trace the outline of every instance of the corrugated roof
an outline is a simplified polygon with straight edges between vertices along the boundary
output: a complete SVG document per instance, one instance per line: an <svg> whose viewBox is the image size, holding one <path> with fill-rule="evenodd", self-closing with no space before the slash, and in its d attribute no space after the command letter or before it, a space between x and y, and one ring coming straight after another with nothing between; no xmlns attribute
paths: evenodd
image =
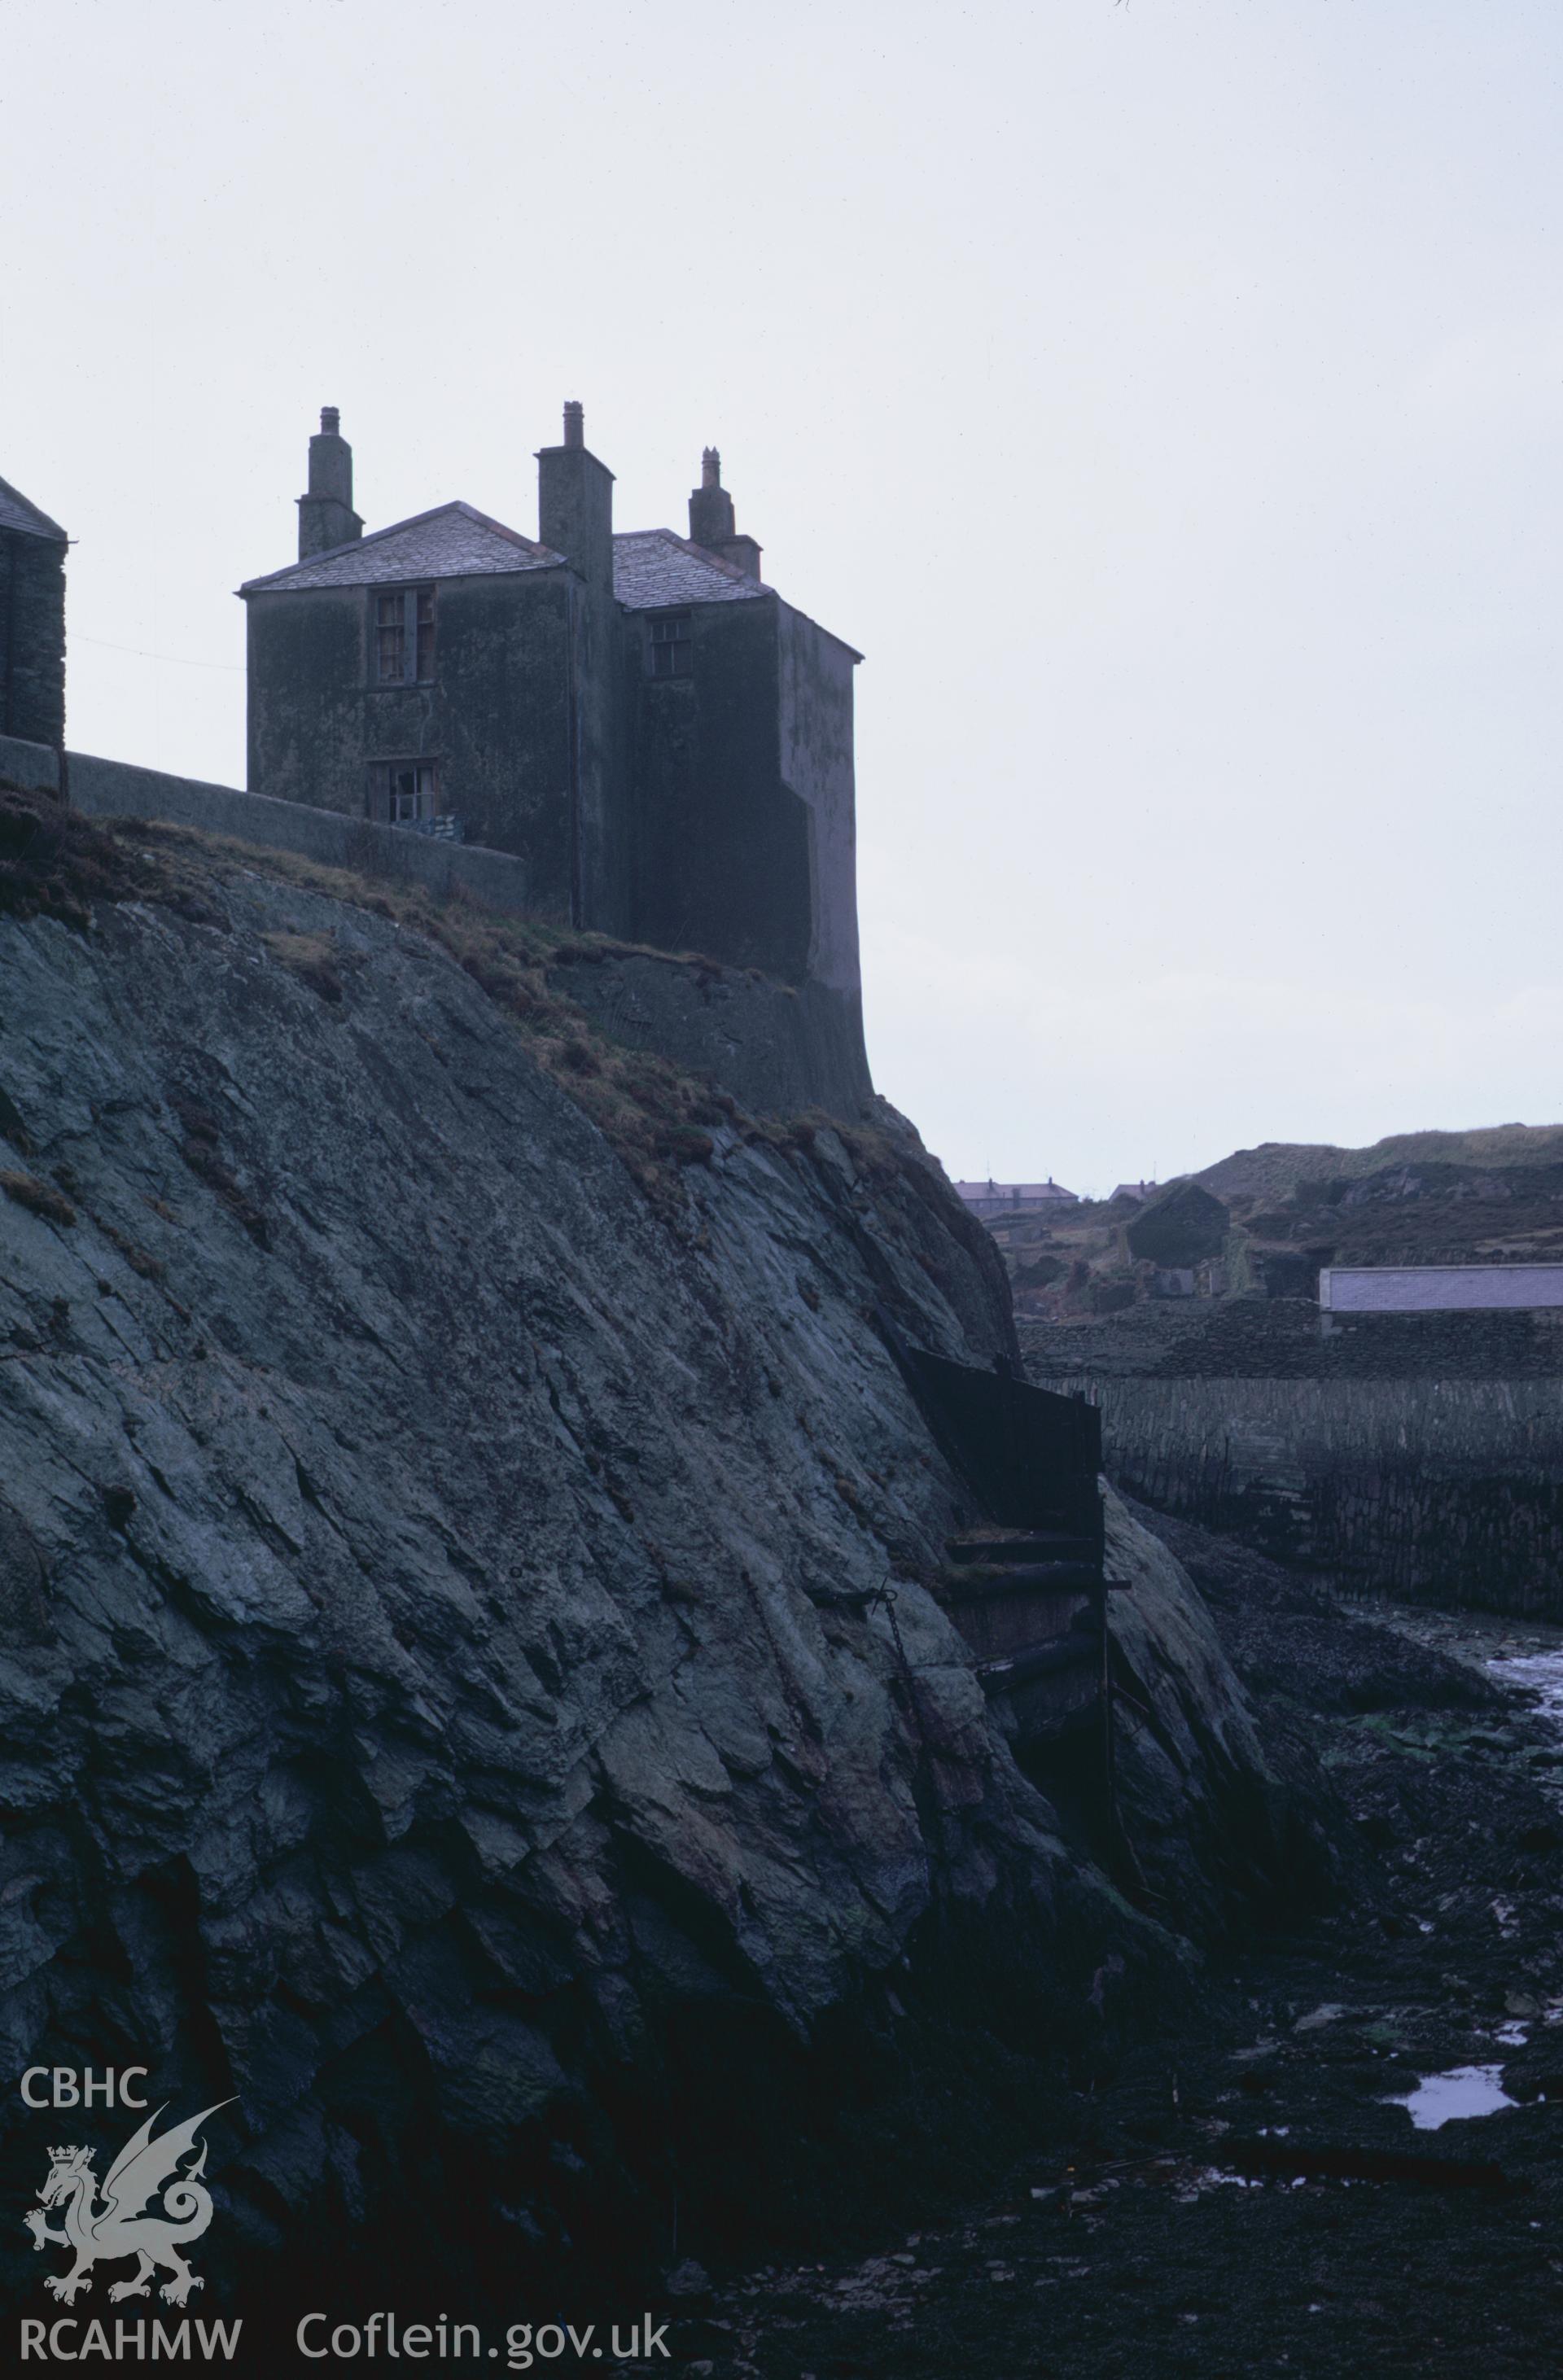
<svg viewBox="0 0 1563 2380"><path fill-rule="evenodd" d="M629 610L760 598L773 591L738 568L663 528L653 530L615 535L614 543L614 580L617 599Z"/></svg>
<svg viewBox="0 0 1563 2380"><path fill-rule="evenodd" d="M385 582L497 575L559 566L564 558L458 500L242 585L239 593L370 585Z"/></svg>
<svg viewBox="0 0 1563 2380"><path fill-rule="evenodd" d="M0 480L0 528L18 531L62 543L68 543L67 532L56 523L4 480Z"/></svg>

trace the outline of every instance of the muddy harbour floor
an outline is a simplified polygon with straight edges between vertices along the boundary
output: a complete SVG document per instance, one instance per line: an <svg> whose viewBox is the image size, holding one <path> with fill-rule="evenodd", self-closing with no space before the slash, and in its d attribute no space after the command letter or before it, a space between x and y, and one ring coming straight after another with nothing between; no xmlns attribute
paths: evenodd
<svg viewBox="0 0 1563 2380"><path fill-rule="evenodd" d="M1340 1608L1223 1541L1145 1514L1196 1574L1252 1694L1311 1740L1337 1797L1347 1870L1329 1907L1236 1943L1213 1963L1206 2020L1194 2034L1132 2052L1104 2088L1077 2093L991 2196L836 2261L766 2266L691 2289L675 2333L678 2367L725 2380L1066 2380L1112 2374L1532 2374L1563 2369L1563 1629L1373 1607Z"/></svg>

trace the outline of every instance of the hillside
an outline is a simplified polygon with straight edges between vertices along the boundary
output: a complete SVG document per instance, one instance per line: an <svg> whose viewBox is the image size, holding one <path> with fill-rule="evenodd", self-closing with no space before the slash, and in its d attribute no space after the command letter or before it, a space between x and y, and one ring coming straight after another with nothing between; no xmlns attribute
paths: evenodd
<svg viewBox="0 0 1563 2380"><path fill-rule="evenodd" d="M1276 1143L1239 1152L1170 1186L1144 1207L1122 1200L1001 1220L994 1232L1010 1275L1026 1354L1044 1371L1319 1373L1385 1364L1396 1371L1435 1365L1455 1374L1552 1374L1563 1366L1563 1337L1522 1316L1469 1318L1440 1337L1438 1325L1380 1323L1365 1337L1319 1344L1316 1323L1317 1278L1321 1267L1563 1261L1563 1127L1505 1125L1478 1131L1397 1135L1362 1149Z"/></svg>
<svg viewBox="0 0 1563 2380"><path fill-rule="evenodd" d="M1183 1953L1109 1888L1013 1757L928 1584L960 1497L873 1322L881 1302L920 1345L982 1364L1014 1345L995 1255L891 1111L860 1132L748 1116L730 1095L607 1039L561 991L560 938L165 832L106 836L13 802L0 806L0 1597L7 1818L0 1861L0 2015L15 2062L151 2063L164 2095L237 2104L218 2127L214 2277L287 2240L287 2291L265 2265L267 2297L360 2285L370 2306L399 2261L505 2289L600 2251L659 2257L747 2228L807 2239L934 2171L951 2187L1022 2119L1017 2057L1044 2080L1179 2006ZM1276 1789L1240 1693L1183 1573L1124 1520L1115 1560L1138 1586L1126 1645L1157 1728L1124 1757L1127 1805L1155 1814L1146 1857L1180 1924L1202 1924L1228 1888L1227 1804L1242 1798L1243 1873L1258 1875ZM6 2235L0 2273L20 2287L27 2245ZM562 968L618 961L574 947Z"/></svg>
<svg viewBox="0 0 1563 2380"><path fill-rule="evenodd" d="M1454 1132L1432 1131L1388 1136L1367 1148L1352 1149L1326 1144L1266 1143L1236 1152L1191 1177L1223 1198L1287 1196L1307 1182L1356 1181L1400 1167L1441 1164L1464 1169L1512 1168L1534 1165L1563 1166L1563 1125L1533 1126L1514 1123Z"/></svg>

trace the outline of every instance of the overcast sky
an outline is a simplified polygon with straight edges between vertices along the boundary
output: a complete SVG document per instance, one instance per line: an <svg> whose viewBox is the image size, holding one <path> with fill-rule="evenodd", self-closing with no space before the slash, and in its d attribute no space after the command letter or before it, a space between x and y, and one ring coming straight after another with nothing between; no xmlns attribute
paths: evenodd
<svg viewBox="0 0 1563 2380"><path fill-rule="evenodd" d="M877 1081L956 1173L1057 1178L1079 1189L1194 1168L1262 1138L1336 1139L1563 1114L1563 995L1558 961L1563 339L1557 159L1563 17L1556 0L895 0L716 6L715 0L6 0L0 72L0 470L70 530L68 735L75 747L243 783L242 579L292 559L307 438L323 402L340 405L369 528L458 496L535 534L534 448L556 439L562 399L584 401L589 444L615 469L617 525L678 528L709 441L777 588L868 655L858 676L860 877L870 1051Z"/></svg>

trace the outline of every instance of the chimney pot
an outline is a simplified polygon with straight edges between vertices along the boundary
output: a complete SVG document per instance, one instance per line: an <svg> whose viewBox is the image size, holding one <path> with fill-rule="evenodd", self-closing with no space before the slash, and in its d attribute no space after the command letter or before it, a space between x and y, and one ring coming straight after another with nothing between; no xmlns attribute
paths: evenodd
<svg viewBox="0 0 1563 2380"><path fill-rule="evenodd" d="M613 582L612 472L585 447L583 406L573 399L563 406L563 443L539 451L539 532L542 543L568 558L597 598L611 602Z"/></svg>
<svg viewBox="0 0 1563 2380"><path fill-rule="evenodd" d="M689 508L690 541L739 569L757 581L760 577L761 549L753 538L738 533L732 495L721 485L720 453L714 445L702 450L702 485L690 492Z"/></svg>
<svg viewBox="0 0 1563 2380"><path fill-rule="evenodd" d="M352 449L339 434L339 409L334 406L321 408L321 430L310 439L307 493L299 500L299 553L300 561L361 537L362 522L352 507Z"/></svg>

